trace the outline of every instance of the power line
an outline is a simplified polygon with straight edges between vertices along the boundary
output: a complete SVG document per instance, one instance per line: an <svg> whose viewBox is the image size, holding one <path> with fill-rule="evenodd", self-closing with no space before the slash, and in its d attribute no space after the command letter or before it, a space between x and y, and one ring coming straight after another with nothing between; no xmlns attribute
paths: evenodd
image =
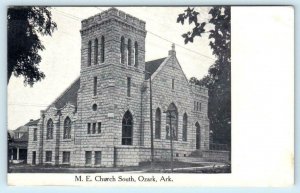
<svg viewBox="0 0 300 193"><path fill-rule="evenodd" d="M215 61L215 59L208 56L195 51L187 48L183 46L182 46L179 44L175 43L176 46L177 44L177 46L182 48L186 50L194 53L198 55L209 59ZM55 9L55 10L59 12L57 13L65 14L64 16L80 21L83 19L78 17L77 17L70 14L68 14L62 11L59 11ZM165 41L172 43L174 43L174 42L163 37L152 32L148 30L147 31L147 32ZM103 11L102 9L95 7L96 8Z"/></svg>
<svg viewBox="0 0 300 193"><path fill-rule="evenodd" d="M212 60L215 61L215 59L200 53L193 50L187 48L177 43L175 43L175 45L182 48L186 50L194 53L207 58ZM147 32L154 36L155 36L168 42L173 43L174 43L174 42L163 37L148 30L147 31ZM102 8L94 7L97 9L101 11L106 11L102 9L100 9ZM161 26L165 27L167 26L163 25L160 23ZM202 18L209 20L208 18L204 17ZM150 18L153 22L154 20ZM154 21L157 23L158 23L158 21ZM203 33L207 33L209 32L205 32Z"/></svg>
<svg viewBox="0 0 300 193"><path fill-rule="evenodd" d="M187 48L183 46L179 45L181 44L174 43L176 46L177 44L177 46L189 51L199 55L215 61L216 60L210 57L195 51ZM160 38L161 39L162 39L171 43L173 43L173 42L156 34L150 31L148 31L149 33L155 36Z"/></svg>

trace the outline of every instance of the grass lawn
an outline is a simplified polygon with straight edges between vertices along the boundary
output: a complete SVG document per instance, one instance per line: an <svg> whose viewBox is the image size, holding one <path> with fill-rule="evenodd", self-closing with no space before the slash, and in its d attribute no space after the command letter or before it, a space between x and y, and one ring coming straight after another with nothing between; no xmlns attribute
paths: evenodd
<svg viewBox="0 0 300 193"><path fill-rule="evenodd" d="M155 161L152 168L150 162L142 162L137 166L112 167L77 167L65 165L54 166L52 165L38 165L34 166L23 164L10 164L9 173L97 173L120 172L133 172L156 173L171 173L171 163L168 161ZM174 173L229 173L231 169L229 165L225 165L221 166L218 164L212 162L198 163L189 163L174 161L173 163Z"/></svg>

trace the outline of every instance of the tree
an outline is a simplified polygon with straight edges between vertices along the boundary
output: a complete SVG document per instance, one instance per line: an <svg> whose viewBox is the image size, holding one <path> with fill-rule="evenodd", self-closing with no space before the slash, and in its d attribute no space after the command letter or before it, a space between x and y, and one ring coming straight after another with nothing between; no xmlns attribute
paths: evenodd
<svg viewBox="0 0 300 193"><path fill-rule="evenodd" d="M186 44L190 42L193 43L196 36L200 37L204 33L209 33L209 39L211 40L209 44L213 52L212 52L216 57L215 63L210 67L206 76L199 80L193 76L190 80L190 83L206 87L209 89L208 96L209 94L208 109L208 115L210 122L210 127L213 132L212 138L215 143L223 143L231 145L231 38L231 13L230 6L215 6L210 9L209 13L211 17L208 22L213 25L213 29L208 31L205 29L206 21L199 21L198 17L200 13L193 8L188 7L183 13L178 15L177 22L183 24L187 20L190 25L194 25L192 30L182 35Z"/></svg>
<svg viewBox="0 0 300 193"><path fill-rule="evenodd" d="M8 61L7 84L8 84L11 76L13 73L16 77L23 76L24 78L24 84L32 86L35 82L40 81L45 78L45 74L39 70L39 64L41 61L41 57L38 52L46 49L39 39L39 35L51 35L57 27L56 23L52 20L52 16L49 8L45 7L10 7L7 14L8 22Z"/></svg>

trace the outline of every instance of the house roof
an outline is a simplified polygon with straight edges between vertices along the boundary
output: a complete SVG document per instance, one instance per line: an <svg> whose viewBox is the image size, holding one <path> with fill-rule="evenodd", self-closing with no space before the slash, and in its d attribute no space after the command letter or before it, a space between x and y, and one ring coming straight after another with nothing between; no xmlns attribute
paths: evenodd
<svg viewBox="0 0 300 193"><path fill-rule="evenodd" d="M40 119L35 119L37 120L30 120L27 124L26 122L25 126L30 126L37 125Z"/></svg>
<svg viewBox="0 0 300 193"><path fill-rule="evenodd" d="M25 126L21 126L16 129L13 131L14 133L21 132L28 132L28 126L24 125Z"/></svg>
<svg viewBox="0 0 300 193"><path fill-rule="evenodd" d="M58 109L63 108L67 103L71 103L72 105L77 106L77 97L78 91L80 87L80 78L79 78L71 84L71 86L66 89L54 102L54 106Z"/></svg>
<svg viewBox="0 0 300 193"><path fill-rule="evenodd" d="M163 62L166 58L165 56L164 58L162 58L146 62L145 64L145 68L146 72L148 72L148 73L145 73L145 80L149 79L150 77L150 75L149 74L150 73L152 75L159 67Z"/></svg>

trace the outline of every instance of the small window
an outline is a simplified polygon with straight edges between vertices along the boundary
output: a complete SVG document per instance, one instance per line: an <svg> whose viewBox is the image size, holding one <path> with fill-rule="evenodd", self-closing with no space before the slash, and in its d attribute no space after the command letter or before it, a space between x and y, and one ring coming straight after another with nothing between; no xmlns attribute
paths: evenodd
<svg viewBox="0 0 300 193"><path fill-rule="evenodd" d="M196 101L194 101L194 111L196 111Z"/></svg>
<svg viewBox="0 0 300 193"><path fill-rule="evenodd" d="M37 141L37 128L34 128L33 133L33 141Z"/></svg>
<svg viewBox="0 0 300 193"><path fill-rule="evenodd" d="M52 160L52 151L46 151L46 160L44 161L48 162L51 162Z"/></svg>
<svg viewBox="0 0 300 193"><path fill-rule="evenodd" d="M160 108L158 108L156 109L155 120L155 139L160 139L161 137L161 112Z"/></svg>
<svg viewBox="0 0 300 193"><path fill-rule="evenodd" d="M91 66L91 48L92 44L91 46L91 41L89 41L88 44L88 66Z"/></svg>
<svg viewBox="0 0 300 193"><path fill-rule="evenodd" d="M130 66L132 62L131 63L132 50L131 45L131 41L132 40L128 39L128 43L127 47L128 45L127 52L127 62L128 60L127 64Z"/></svg>
<svg viewBox="0 0 300 193"><path fill-rule="evenodd" d="M95 165L100 165L101 163L101 151L95 151Z"/></svg>
<svg viewBox="0 0 300 193"><path fill-rule="evenodd" d="M127 77L127 96L130 97L131 93L131 78L129 77Z"/></svg>
<svg viewBox="0 0 300 193"><path fill-rule="evenodd" d="M92 108L94 112L95 111L97 110L97 104L93 104Z"/></svg>
<svg viewBox="0 0 300 193"><path fill-rule="evenodd" d="M95 41L94 50L94 65L97 65L98 61L98 40L96 37Z"/></svg>
<svg viewBox="0 0 300 193"><path fill-rule="evenodd" d="M63 138L66 139L71 139L71 119L68 117L67 117L64 122L64 133Z"/></svg>
<svg viewBox="0 0 300 193"><path fill-rule="evenodd" d="M199 111L201 111L201 102L199 102Z"/></svg>
<svg viewBox="0 0 300 193"><path fill-rule="evenodd" d="M173 82L175 82L173 78L172 81L172 88L174 91L175 84L174 86L175 83Z"/></svg>
<svg viewBox="0 0 300 193"><path fill-rule="evenodd" d="M91 132L91 123L88 123L87 126L87 133L90 134Z"/></svg>
<svg viewBox="0 0 300 193"><path fill-rule="evenodd" d="M97 94L97 77L94 77L93 86L93 95L96 96Z"/></svg>
<svg viewBox="0 0 300 193"><path fill-rule="evenodd" d="M101 122L98 122L98 124L97 133L101 133Z"/></svg>
<svg viewBox="0 0 300 193"><path fill-rule="evenodd" d="M70 152L68 151L64 151L63 154L63 163L70 163Z"/></svg>
<svg viewBox="0 0 300 193"><path fill-rule="evenodd" d="M121 64L124 64L125 58L125 42L123 41L125 41L123 36L121 37L120 52L120 56L121 54L120 58L121 62L120 60Z"/></svg>
<svg viewBox="0 0 300 193"><path fill-rule="evenodd" d="M183 118L183 126L182 135L182 139L183 141L187 141L187 130L188 118L186 113L184 113Z"/></svg>
<svg viewBox="0 0 300 193"><path fill-rule="evenodd" d="M88 164L86 165L91 164L92 158L92 152L90 151L86 151L85 154L85 164Z"/></svg>
<svg viewBox="0 0 300 193"><path fill-rule="evenodd" d="M95 134L96 132L96 123L93 123L92 134Z"/></svg>
<svg viewBox="0 0 300 193"><path fill-rule="evenodd" d="M197 112L199 109L199 102L197 102Z"/></svg>
<svg viewBox="0 0 300 193"><path fill-rule="evenodd" d="M134 66L137 67L138 67L138 44L139 43L135 42L134 55L134 64L135 62Z"/></svg>
<svg viewBox="0 0 300 193"><path fill-rule="evenodd" d="M47 128L46 139L53 139L53 123L52 119L49 119L47 123Z"/></svg>
<svg viewBox="0 0 300 193"><path fill-rule="evenodd" d="M103 35L101 38L101 62L102 64L105 60L105 39Z"/></svg>

